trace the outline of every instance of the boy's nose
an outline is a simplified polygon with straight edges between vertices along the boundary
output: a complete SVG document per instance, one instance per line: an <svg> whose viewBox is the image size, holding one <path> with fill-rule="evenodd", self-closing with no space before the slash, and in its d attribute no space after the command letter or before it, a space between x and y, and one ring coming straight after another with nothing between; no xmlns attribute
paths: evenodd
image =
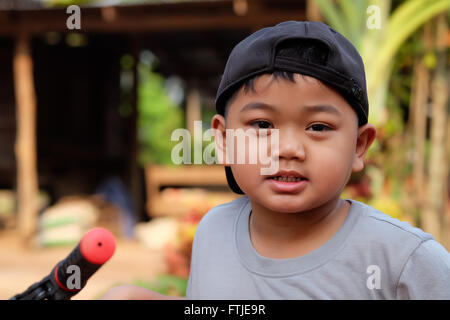
<svg viewBox="0 0 450 320"><path fill-rule="evenodd" d="M282 133L280 129L278 151L273 149L273 154L275 157L279 157L279 159L292 160L297 159L295 160L304 161L306 156L304 144L301 137L293 132L283 132Z"/></svg>

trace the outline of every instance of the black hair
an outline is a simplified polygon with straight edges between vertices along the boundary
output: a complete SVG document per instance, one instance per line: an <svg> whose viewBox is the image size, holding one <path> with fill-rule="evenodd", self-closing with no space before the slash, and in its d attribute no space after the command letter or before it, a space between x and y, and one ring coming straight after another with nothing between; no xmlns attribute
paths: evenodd
<svg viewBox="0 0 450 320"><path fill-rule="evenodd" d="M238 91L239 91L242 86L243 88L245 93L247 93L251 90L254 94L255 93L254 82L258 77L262 75L263 74L258 74L247 79L243 84L243 85L233 92L228 99L225 104L224 115L224 117L226 120L229 107L234 100ZM295 83L294 74L293 72L277 70L272 73L273 79L274 80L276 81L280 78L284 80L287 80Z"/></svg>

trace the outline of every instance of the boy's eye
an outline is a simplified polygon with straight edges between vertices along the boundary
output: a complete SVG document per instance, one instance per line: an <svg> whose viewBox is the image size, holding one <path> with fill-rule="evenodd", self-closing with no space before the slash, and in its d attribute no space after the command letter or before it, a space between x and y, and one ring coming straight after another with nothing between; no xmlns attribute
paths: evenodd
<svg viewBox="0 0 450 320"><path fill-rule="evenodd" d="M331 130L331 128L325 125L321 124L315 124L309 127L315 129L314 131L326 131Z"/></svg>
<svg viewBox="0 0 450 320"><path fill-rule="evenodd" d="M259 121L254 121L250 124L253 125L257 124L256 125L260 128L263 129L266 129L270 127L271 125L271 123L267 121L261 120L257 120Z"/></svg>

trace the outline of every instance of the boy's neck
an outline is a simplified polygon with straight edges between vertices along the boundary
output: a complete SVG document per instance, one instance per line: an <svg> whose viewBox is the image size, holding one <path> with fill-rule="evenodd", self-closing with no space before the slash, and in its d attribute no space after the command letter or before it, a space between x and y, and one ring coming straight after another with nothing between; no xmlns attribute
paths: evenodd
<svg viewBox="0 0 450 320"><path fill-rule="evenodd" d="M275 212L252 202L252 211L250 215L249 226L251 240L256 251L263 256L270 258L291 258L304 255L320 247L333 237L345 221L351 204L343 199L337 198L307 212L291 213L285 213Z"/></svg>

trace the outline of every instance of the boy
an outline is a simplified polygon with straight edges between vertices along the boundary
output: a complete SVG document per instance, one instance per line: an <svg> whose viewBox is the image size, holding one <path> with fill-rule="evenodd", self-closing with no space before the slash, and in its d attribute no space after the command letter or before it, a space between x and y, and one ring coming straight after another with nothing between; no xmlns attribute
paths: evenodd
<svg viewBox="0 0 450 320"><path fill-rule="evenodd" d="M262 164L237 164L229 159L224 163L228 182L232 190L245 196L213 208L202 220L195 235L187 295L188 299L450 299L450 255L431 235L388 216L363 203L350 199L341 199L340 195L351 174L364 169L364 158L376 135L375 127L368 123L368 105L363 62L355 48L340 34L322 23L288 21L256 32L239 43L230 54L217 94L216 105L218 114L212 118L212 127L223 137L215 140L216 151L221 155L236 151L225 138L227 129L278 129L279 139L278 148L268 147L272 158L278 160L278 171L270 175L261 175ZM166 298L143 289L127 286L107 294L104 298Z"/></svg>

